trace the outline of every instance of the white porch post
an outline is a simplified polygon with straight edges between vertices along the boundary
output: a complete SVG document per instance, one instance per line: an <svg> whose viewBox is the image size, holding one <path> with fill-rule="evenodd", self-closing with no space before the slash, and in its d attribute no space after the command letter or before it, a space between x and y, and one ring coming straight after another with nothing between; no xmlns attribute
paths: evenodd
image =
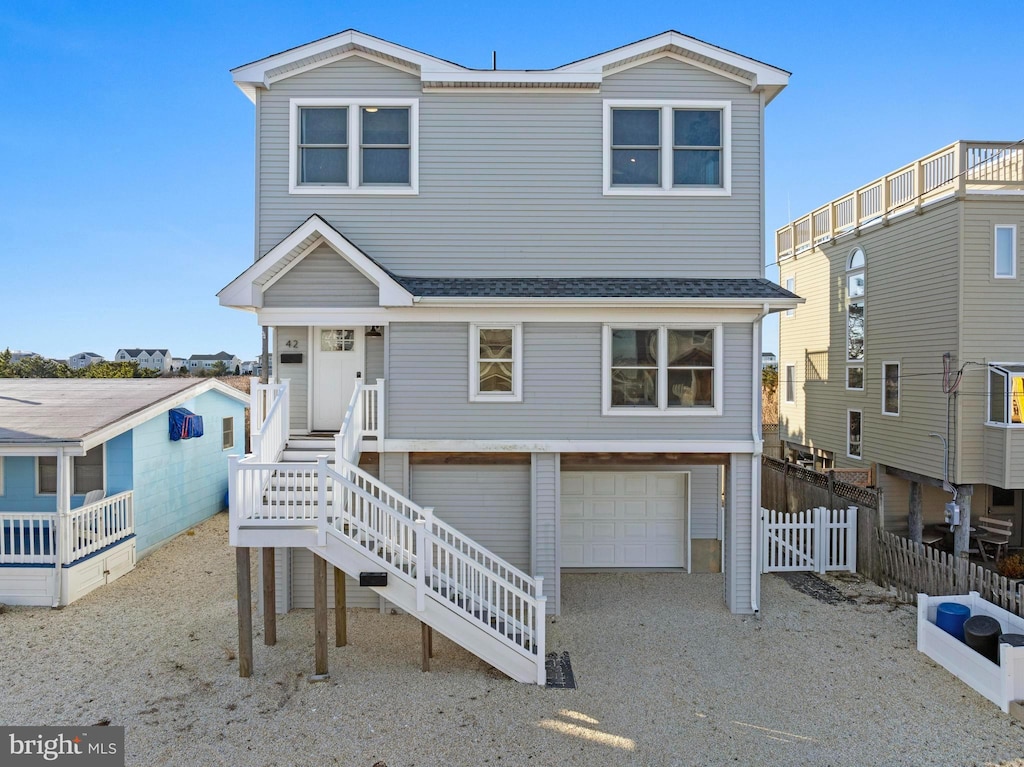
<svg viewBox="0 0 1024 767"><path fill-rule="evenodd" d="M68 516L70 512L71 490L71 456L65 454L65 448L58 448L56 459L56 501L57 505L54 519L56 528L54 558L54 587L53 608L63 604L62 583L62 566L64 562L64 554L68 547L67 532Z"/></svg>

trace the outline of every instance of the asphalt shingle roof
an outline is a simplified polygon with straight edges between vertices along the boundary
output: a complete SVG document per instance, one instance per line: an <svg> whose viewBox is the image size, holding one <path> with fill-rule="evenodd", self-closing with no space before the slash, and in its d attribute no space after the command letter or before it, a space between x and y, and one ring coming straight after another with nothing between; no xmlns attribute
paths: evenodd
<svg viewBox="0 0 1024 767"><path fill-rule="evenodd" d="M0 379L0 444L75 441L153 404L199 384L195 379L161 378L157 379Z"/></svg>
<svg viewBox="0 0 1024 767"><path fill-rule="evenodd" d="M774 299L798 298L794 294L764 278L735 279L721 278L441 278L393 276L407 290L415 295L425 297L470 298L675 298Z"/></svg>

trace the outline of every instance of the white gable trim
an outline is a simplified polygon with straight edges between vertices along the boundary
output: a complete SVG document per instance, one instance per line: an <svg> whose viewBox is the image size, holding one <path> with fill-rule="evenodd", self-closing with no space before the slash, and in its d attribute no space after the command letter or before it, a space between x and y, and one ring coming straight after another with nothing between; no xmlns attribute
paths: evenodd
<svg viewBox="0 0 1024 767"><path fill-rule="evenodd" d="M653 60L667 47L673 47L705 60L695 61L666 49L662 55L675 55L685 62L742 82L754 90L766 90L766 103L788 84L788 72L673 31L669 31L574 63L550 70L483 70L466 68L353 30L349 30L231 70L235 84L254 102L257 89L268 88L274 83L351 56L358 55L419 77L426 88L436 89L462 86L518 88L571 86L596 88L608 74ZM279 71L290 64L300 64L293 69ZM318 56L322 59L299 63Z"/></svg>
<svg viewBox="0 0 1024 767"><path fill-rule="evenodd" d="M635 59L617 64L605 69L603 75L607 77L616 74L666 58L686 64L751 87L751 79L739 74L715 67L707 63L693 58L689 58L672 51L667 50L646 57Z"/></svg>
<svg viewBox="0 0 1024 767"><path fill-rule="evenodd" d="M379 288L379 306L413 306L413 296L391 277L388 273L319 216L315 214L219 292L218 296L220 305L247 308L260 308L262 304L262 295L267 286L261 283L260 279L312 235L318 235L317 239L291 262L284 271L291 268L321 244L327 244L343 257L365 277ZM267 282L271 284L275 278L268 278Z"/></svg>

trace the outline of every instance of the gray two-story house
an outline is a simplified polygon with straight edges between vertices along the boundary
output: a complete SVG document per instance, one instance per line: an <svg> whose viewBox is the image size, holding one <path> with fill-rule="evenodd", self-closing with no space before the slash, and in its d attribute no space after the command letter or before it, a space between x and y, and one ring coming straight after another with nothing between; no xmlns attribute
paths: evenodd
<svg viewBox="0 0 1024 767"><path fill-rule="evenodd" d="M876 484L884 491L884 528L921 538L923 525L944 523L947 503L955 502L965 514L1000 517L1013 523L1012 545L1021 545L1024 485L1024 297L1018 236L1024 224L1024 150L1019 143L959 141L895 170L791 222L776 232L781 284L805 297L806 303L780 317L779 387L781 436L792 456L814 460L818 468L874 467Z"/></svg>
<svg viewBox="0 0 1024 767"><path fill-rule="evenodd" d="M265 396L287 395L287 446L260 441L263 463L330 452L335 466L359 464L320 497L372 504L386 517L442 520L498 570L527 575L548 614L561 611L560 574L569 569L650 568L687 572L725 572L725 605L738 614L758 611L757 527L759 516L761 322L767 313L796 307L798 298L763 278L764 109L787 83L787 72L672 31L552 70L473 70L351 30L233 69L235 83L256 105L256 260L218 294L222 305L250 311L269 332L275 381ZM313 551L342 567L325 532L312 547L282 519L275 481L251 466L232 522L235 545L277 546L278 609L311 604ZM428 575L421 560L401 572L451 596L455 575L438 570L439 547ZM346 505L344 525L326 510L323 526L354 538L361 524ZM254 428L271 421L270 404L254 410ZM357 534L380 552L383 532ZM403 556L390 549L384 559L392 564ZM262 536L272 517L276 538Z"/></svg>

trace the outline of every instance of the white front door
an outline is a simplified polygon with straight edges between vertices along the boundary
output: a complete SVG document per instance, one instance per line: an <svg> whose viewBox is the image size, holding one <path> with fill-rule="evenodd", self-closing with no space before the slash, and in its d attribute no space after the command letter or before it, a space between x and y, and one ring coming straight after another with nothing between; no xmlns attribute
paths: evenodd
<svg viewBox="0 0 1024 767"><path fill-rule="evenodd" d="M362 374L364 361L363 344L364 327L335 328L315 327L313 331L312 409L311 431L338 432L354 390L357 373Z"/></svg>
<svg viewBox="0 0 1024 767"><path fill-rule="evenodd" d="M686 491L687 474L678 472L561 472L561 566L595 568L686 567Z"/></svg>

